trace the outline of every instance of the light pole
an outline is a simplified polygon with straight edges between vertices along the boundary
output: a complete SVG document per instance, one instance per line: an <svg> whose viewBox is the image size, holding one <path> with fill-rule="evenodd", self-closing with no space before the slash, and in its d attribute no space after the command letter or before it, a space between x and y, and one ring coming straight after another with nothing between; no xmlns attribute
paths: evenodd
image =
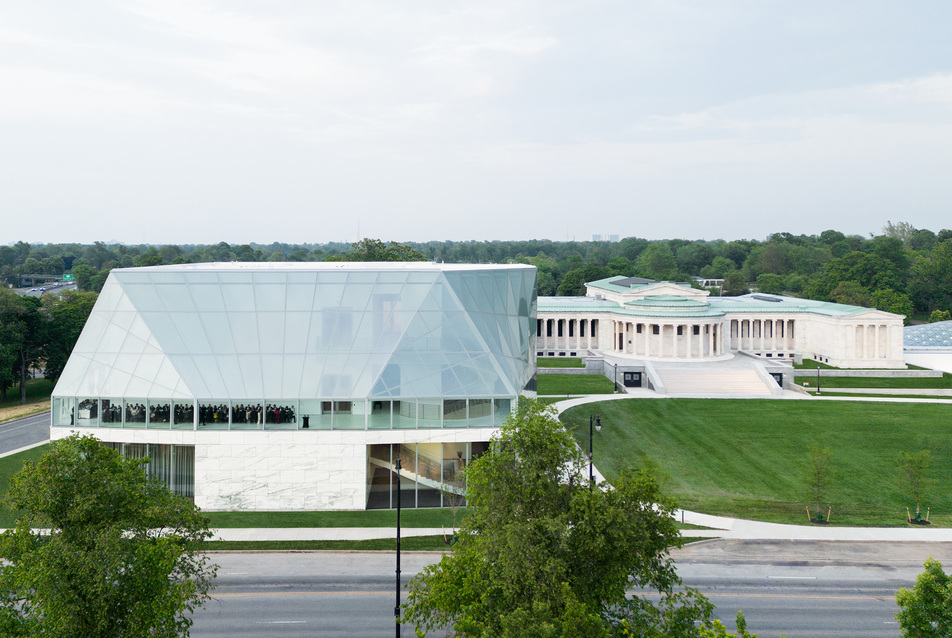
<svg viewBox="0 0 952 638"><path fill-rule="evenodd" d="M817 392L815 393L819 394L821 393L820 382L820 366L818 362L817 364Z"/></svg>
<svg viewBox="0 0 952 638"><path fill-rule="evenodd" d="M401 461L398 456L395 465L396 473L397 495L396 545L396 601L394 613L395 613L395 634L396 638L400 638L401 633L400 616L400 600L401 578L400 547L401 538L400 533L400 521L401 499L400 479Z"/></svg>
<svg viewBox="0 0 952 638"><path fill-rule="evenodd" d="M614 365L614 386L613 390L616 394L618 390L617 385L617 369L618 365L616 362Z"/></svg>
<svg viewBox="0 0 952 638"><path fill-rule="evenodd" d="M593 426L595 431L601 431L600 417L597 415L590 415L590 445L589 454L590 476L590 491L592 490L595 483L594 477L593 464Z"/></svg>

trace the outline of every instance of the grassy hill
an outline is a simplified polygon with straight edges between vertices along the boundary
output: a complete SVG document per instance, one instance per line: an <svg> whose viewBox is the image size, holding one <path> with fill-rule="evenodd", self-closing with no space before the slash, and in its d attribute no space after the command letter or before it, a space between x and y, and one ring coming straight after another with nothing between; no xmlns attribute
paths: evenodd
<svg viewBox="0 0 952 638"><path fill-rule="evenodd" d="M676 497L682 507L700 512L778 522L805 523L806 490L801 479L808 457L809 444L831 448L836 474L829 500L833 508L832 524L890 526L905 524L905 508L916 504L905 498L899 486L897 461L900 451L931 450L931 475L936 484L925 504L931 506L933 524L952 527L952 406L931 404L812 401L670 399L632 399L591 404L567 410L561 418L570 426L576 426L575 434L584 449L588 449L588 415L598 413L604 429L595 435L594 463L609 480L623 470L637 468L647 454L668 474L667 491Z"/></svg>

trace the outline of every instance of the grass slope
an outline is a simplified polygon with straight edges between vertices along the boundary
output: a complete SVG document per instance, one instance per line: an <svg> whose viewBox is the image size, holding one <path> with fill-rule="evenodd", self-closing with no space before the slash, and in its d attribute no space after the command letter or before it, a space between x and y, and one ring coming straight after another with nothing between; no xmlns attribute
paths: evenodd
<svg viewBox="0 0 952 638"><path fill-rule="evenodd" d="M537 377L537 391L539 395L593 394L613 394L614 386L611 380L601 375L577 375L541 374Z"/></svg>
<svg viewBox="0 0 952 638"><path fill-rule="evenodd" d="M345 551L388 551L393 552L395 548L395 539L371 539L356 541L214 541L206 543L206 548L210 551L307 551L322 550ZM446 551L450 549L441 534L437 536L405 537L401 538L401 551Z"/></svg>
<svg viewBox="0 0 952 638"><path fill-rule="evenodd" d="M807 459L807 445L814 444L832 449L836 476L828 501L833 505L832 524L890 526L905 524L905 507L915 507L898 487L898 451L932 450L931 475L937 481L928 500L934 524L952 527L952 494L947 488L952 477L952 406L932 404L788 401L766 400L634 399L591 404L568 410L561 418L574 429L579 442L588 449L588 414L600 413L603 430L596 434L594 456L597 467L609 478L641 465L644 456L651 456L668 476L666 488L684 508L708 513L778 522L805 523L806 490L801 479Z"/></svg>
<svg viewBox="0 0 952 638"><path fill-rule="evenodd" d="M396 510L371 510L369 511L295 511L273 512L205 512L211 522L212 528L287 528L302 527L306 528L335 527L396 527ZM401 509L401 526L409 528L430 528L451 527L453 523L452 511L447 508L428 508L424 509ZM462 507L457 513L457 525L466 513Z"/></svg>

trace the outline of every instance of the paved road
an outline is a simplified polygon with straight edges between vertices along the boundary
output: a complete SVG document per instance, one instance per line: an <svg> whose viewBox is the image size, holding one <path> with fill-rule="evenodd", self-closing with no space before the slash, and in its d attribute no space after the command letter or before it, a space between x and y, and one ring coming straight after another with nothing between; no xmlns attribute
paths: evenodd
<svg viewBox="0 0 952 638"><path fill-rule="evenodd" d="M45 412L40 414L9 421L0 425L0 455L16 450L44 442L49 441L50 435L51 412Z"/></svg>
<svg viewBox="0 0 952 638"><path fill-rule="evenodd" d="M675 552L678 569L687 584L700 588L718 607L718 615L732 628L736 610L743 609L752 631L764 638L786 635L790 638L815 638L835 636L897 637L894 595L898 587L911 586L925 559L932 555L952 566L952 544L920 543L842 543L738 541L732 540L698 544ZM219 553L214 558L221 566L215 602L195 615L194 637L255 636L295 637L393 636L394 559L391 553L308 553ZM439 556L423 553L403 554L403 575L408 577ZM403 635L410 636L413 631L406 627Z"/></svg>

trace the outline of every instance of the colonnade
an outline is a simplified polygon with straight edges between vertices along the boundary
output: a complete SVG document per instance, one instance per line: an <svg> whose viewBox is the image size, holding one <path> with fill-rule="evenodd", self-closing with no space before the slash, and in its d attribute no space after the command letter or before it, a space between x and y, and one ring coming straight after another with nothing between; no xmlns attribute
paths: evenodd
<svg viewBox="0 0 952 638"><path fill-rule="evenodd" d="M848 327L845 342L851 350L852 357L860 359L883 359L891 357L892 337L890 326L882 324L863 324Z"/></svg>
<svg viewBox="0 0 952 638"><path fill-rule="evenodd" d="M719 321L705 322L691 322L682 320L656 321L612 321L612 339L611 350L616 353L649 358L667 358L688 359L717 357L724 352L724 335Z"/></svg>
<svg viewBox="0 0 952 638"><path fill-rule="evenodd" d="M735 351L741 351L764 354L771 353L791 355L795 348L795 319L732 319L730 323L730 350Z"/></svg>
<svg viewBox="0 0 952 638"><path fill-rule="evenodd" d="M595 318L583 318L559 317L557 318L541 318L537 320L537 351L558 350L562 351L598 349L599 327L599 320Z"/></svg>

